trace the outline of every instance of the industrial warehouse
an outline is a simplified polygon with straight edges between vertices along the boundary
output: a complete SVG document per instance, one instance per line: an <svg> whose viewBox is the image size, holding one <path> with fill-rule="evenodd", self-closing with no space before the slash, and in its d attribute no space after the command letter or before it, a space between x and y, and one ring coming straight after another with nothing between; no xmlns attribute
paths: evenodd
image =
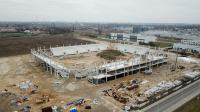
<svg viewBox="0 0 200 112"><path fill-rule="evenodd" d="M173 48L177 51L181 51L179 52L183 51L187 52L200 53L200 41L198 40L181 40L181 42L179 43L174 43Z"/></svg>
<svg viewBox="0 0 200 112"><path fill-rule="evenodd" d="M156 42L157 38L156 36L150 35L139 34L129 33L111 33L107 35L107 39L108 38L112 40L124 41L135 42L144 42L142 43Z"/></svg>

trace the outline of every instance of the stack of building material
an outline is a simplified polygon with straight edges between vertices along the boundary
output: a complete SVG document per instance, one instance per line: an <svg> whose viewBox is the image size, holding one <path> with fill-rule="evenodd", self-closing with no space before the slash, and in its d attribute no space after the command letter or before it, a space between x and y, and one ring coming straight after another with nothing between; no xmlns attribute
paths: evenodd
<svg viewBox="0 0 200 112"><path fill-rule="evenodd" d="M194 59L189 57L178 57L178 61L182 61L188 63L196 63L196 64L200 62Z"/></svg>
<svg viewBox="0 0 200 112"><path fill-rule="evenodd" d="M144 94L147 98L148 97L152 96L158 93L166 91L172 88L181 84L181 81L177 80L173 81L174 82L170 81L163 81L159 83L159 84L154 87L153 87L150 89L144 92Z"/></svg>
<svg viewBox="0 0 200 112"><path fill-rule="evenodd" d="M158 88L159 87L161 91L164 90L168 90L175 86L173 82L169 81L168 82L166 81L162 81L162 82L158 84Z"/></svg>
<svg viewBox="0 0 200 112"><path fill-rule="evenodd" d="M195 71L193 72L189 72L184 74L184 77L191 79L193 79L200 76L200 72Z"/></svg>
<svg viewBox="0 0 200 112"><path fill-rule="evenodd" d="M173 83L175 84L175 86L181 85L182 83L183 82L179 80L175 80Z"/></svg>

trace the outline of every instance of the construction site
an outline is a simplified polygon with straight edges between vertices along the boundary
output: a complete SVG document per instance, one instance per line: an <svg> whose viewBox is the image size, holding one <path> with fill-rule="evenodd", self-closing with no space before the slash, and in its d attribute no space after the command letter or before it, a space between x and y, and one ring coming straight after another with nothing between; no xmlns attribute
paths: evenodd
<svg viewBox="0 0 200 112"><path fill-rule="evenodd" d="M152 67L157 67L163 64L167 64L167 55L162 52L161 50L157 50L138 46L126 44L116 43L111 43L107 44L94 44L84 45L66 46L56 47L48 49L42 48L35 49L31 49L31 54L33 59L42 66L53 75L54 73L57 78L69 78L71 75L78 79L86 77L88 81L94 84L106 83L106 82L138 72L143 71L148 74L151 74L152 70ZM112 60L107 60L97 56L97 53L110 49L125 53L122 57L118 57L118 59Z"/></svg>
<svg viewBox="0 0 200 112"><path fill-rule="evenodd" d="M33 112L84 112L115 112L136 110L140 110L158 100L196 80L200 78L200 72L199 59L190 57L181 57L174 53L169 52L159 48L152 48L132 43L114 43L85 38L81 38L80 40L88 42L76 44L44 47L40 46L30 49L30 54L26 54L15 56L0 58L1 82L0 86L2 90L0 99L4 100L0 105L6 107L6 111ZM112 53L107 55L103 53ZM114 54L116 56L109 57ZM0 110L4 111L1 107Z"/></svg>

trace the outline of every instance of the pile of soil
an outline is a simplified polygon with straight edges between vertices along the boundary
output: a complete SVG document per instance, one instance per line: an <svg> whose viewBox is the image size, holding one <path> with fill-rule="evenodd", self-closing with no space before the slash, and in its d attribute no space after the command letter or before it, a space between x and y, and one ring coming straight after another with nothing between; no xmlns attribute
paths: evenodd
<svg viewBox="0 0 200 112"><path fill-rule="evenodd" d="M121 56L125 56L125 54L120 51L116 50L105 50L101 52L96 55L104 59L109 60L116 60L117 58L117 57Z"/></svg>

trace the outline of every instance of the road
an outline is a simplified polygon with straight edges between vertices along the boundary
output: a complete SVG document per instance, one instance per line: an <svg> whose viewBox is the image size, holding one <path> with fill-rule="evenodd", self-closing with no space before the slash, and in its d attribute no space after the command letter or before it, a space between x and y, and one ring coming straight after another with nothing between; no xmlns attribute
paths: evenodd
<svg viewBox="0 0 200 112"><path fill-rule="evenodd" d="M166 97L145 108L141 111L148 112L172 112L181 106L185 103L193 98L199 94L200 94L200 80L197 81L181 89Z"/></svg>

